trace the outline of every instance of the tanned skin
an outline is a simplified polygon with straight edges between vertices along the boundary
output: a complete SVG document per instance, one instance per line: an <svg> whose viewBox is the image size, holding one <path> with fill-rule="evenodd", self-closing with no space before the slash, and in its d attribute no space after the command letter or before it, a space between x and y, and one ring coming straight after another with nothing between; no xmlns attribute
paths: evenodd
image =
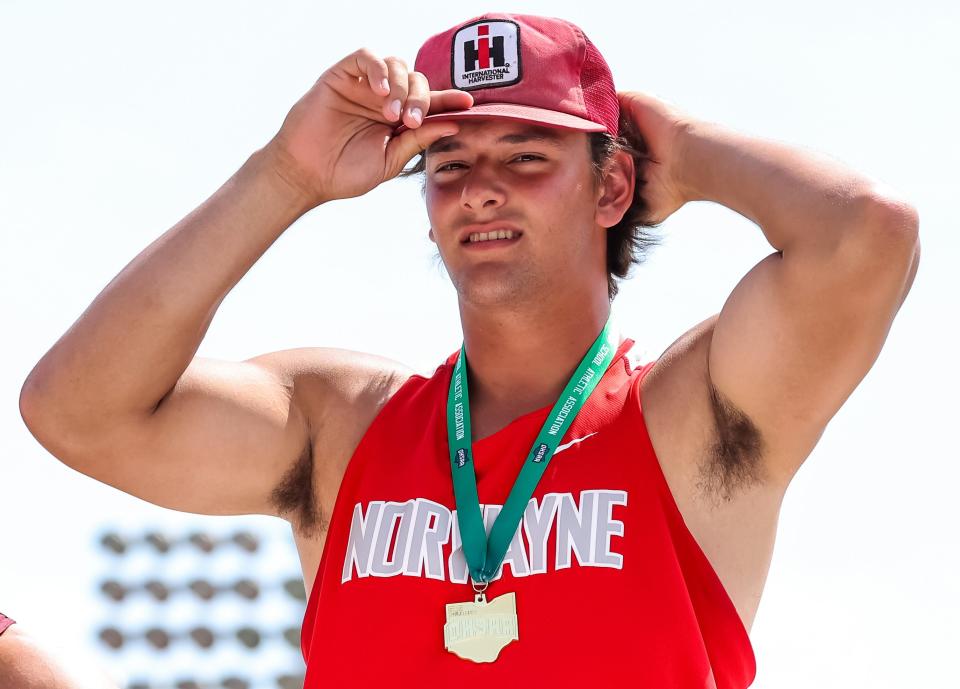
<svg viewBox="0 0 960 689"><path fill-rule="evenodd" d="M38 363L24 383L19 406L28 427L42 445L73 469L158 505L201 514L268 514L291 522L308 592L320 561L330 517L345 467L360 439L383 405L413 372L405 365L370 354L318 347L271 352L238 363L195 356L198 347L222 299L278 237L301 215L329 201L361 195L395 176L415 155L426 150L425 195L433 239L457 291L463 334L470 356L471 413L475 441L502 428L517 416L553 403L609 314L604 235L627 211L638 174L643 176L651 222L661 222L689 201L709 200L729 207L755 222L775 250L744 275L718 313L689 329L662 353L640 388L650 438L685 521L718 573L748 630L752 624L768 570L783 493L829 421L871 367L914 278L920 254L917 211L892 190L821 155L739 133L692 116L646 93L620 92L620 105L646 140L653 162L639 171L625 152L615 154L598 183L591 174L587 134L502 120L422 122L418 114L467 108L473 97L459 90L436 91L402 60L360 49L330 67L291 109L278 133L208 199L130 261ZM463 243L464 234L505 223L523 233L518 240L481 250ZM410 129L390 138L400 120Z"/></svg>
<svg viewBox="0 0 960 689"><path fill-rule="evenodd" d="M0 635L0 687L12 689L119 689L116 683L96 668L75 660L62 658L60 652L25 629L19 623L11 626Z"/></svg>

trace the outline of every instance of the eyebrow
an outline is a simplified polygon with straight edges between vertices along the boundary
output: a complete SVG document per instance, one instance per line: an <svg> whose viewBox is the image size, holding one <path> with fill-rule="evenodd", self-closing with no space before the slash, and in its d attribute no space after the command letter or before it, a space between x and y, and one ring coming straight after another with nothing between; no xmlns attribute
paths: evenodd
<svg viewBox="0 0 960 689"><path fill-rule="evenodd" d="M547 128L532 126L511 134L507 134L497 139L496 144L518 144L533 141L544 143L558 147L562 147L562 140L559 135ZM432 144L424 151L424 155L448 152L463 149L464 145L454 137L443 137Z"/></svg>

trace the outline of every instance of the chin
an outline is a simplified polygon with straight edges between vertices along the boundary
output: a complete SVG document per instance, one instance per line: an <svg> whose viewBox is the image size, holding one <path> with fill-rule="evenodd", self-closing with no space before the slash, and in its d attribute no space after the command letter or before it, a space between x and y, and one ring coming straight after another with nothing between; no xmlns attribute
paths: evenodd
<svg viewBox="0 0 960 689"><path fill-rule="evenodd" d="M536 299L542 292L543 287L533 274L528 271L518 271L515 266L486 264L473 267L467 275L462 274L451 278L461 302L477 307L492 307L513 305Z"/></svg>

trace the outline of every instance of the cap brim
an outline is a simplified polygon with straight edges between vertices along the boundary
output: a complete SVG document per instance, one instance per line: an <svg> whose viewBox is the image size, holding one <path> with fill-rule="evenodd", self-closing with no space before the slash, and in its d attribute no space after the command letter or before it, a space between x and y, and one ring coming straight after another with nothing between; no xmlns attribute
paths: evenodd
<svg viewBox="0 0 960 689"><path fill-rule="evenodd" d="M525 122L546 126L588 132L606 132L604 125L566 113L524 105L505 103L483 103L468 109L431 114L424 118L424 122L481 118L493 118ZM395 134L399 134L409 128L402 124L395 130Z"/></svg>

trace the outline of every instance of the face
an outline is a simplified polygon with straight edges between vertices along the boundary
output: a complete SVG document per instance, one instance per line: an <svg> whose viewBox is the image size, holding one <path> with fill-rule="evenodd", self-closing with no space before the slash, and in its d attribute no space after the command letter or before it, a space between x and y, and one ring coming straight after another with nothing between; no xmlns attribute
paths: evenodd
<svg viewBox="0 0 960 689"><path fill-rule="evenodd" d="M596 220L597 202L600 194L594 181L587 133L495 119L459 121L459 134L441 139L428 149L425 156L425 196L431 227L430 233L461 300L480 307L541 301L544 295L563 295L567 290L582 289L585 281L606 289L606 233ZM507 238L490 239L490 232L507 233Z"/></svg>

